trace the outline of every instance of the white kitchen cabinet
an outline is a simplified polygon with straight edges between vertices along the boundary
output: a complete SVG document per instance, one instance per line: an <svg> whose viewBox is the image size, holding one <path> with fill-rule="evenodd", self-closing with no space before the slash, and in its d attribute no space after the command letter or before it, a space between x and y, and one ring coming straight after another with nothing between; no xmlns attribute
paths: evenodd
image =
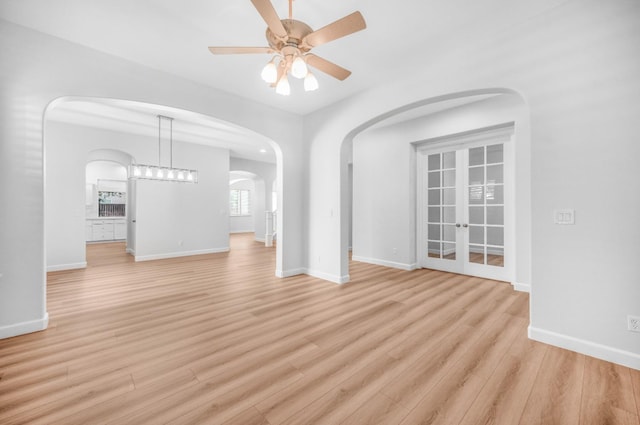
<svg viewBox="0 0 640 425"><path fill-rule="evenodd" d="M87 241L105 241L122 240L126 239L126 219L88 219L86 229L87 237Z"/></svg>
<svg viewBox="0 0 640 425"><path fill-rule="evenodd" d="M117 240L121 240L126 239L127 228L126 227L126 220L114 220L114 238Z"/></svg>

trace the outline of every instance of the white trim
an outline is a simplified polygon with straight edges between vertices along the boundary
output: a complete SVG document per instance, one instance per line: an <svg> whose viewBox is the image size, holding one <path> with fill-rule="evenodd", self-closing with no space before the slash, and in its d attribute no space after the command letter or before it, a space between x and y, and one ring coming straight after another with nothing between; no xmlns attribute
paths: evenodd
<svg viewBox="0 0 640 425"><path fill-rule="evenodd" d="M263 243L265 242L265 238L261 238L256 236L254 239L255 241Z"/></svg>
<svg viewBox="0 0 640 425"><path fill-rule="evenodd" d="M530 339L545 343L600 359L618 364L635 369L640 370L640 354L618 349L593 342L529 326L528 331L528 335Z"/></svg>
<svg viewBox="0 0 640 425"><path fill-rule="evenodd" d="M131 248L126 248L126 253L131 255L135 256L135 250Z"/></svg>
<svg viewBox="0 0 640 425"><path fill-rule="evenodd" d="M415 145L418 152L437 152L445 149L452 150L466 149L491 144L506 143L510 142L512 137L515 133L515 122L511 121L505 123L482 128L474 129L468 131L412 142Z"/></svg>
<svg viewBox="0 0 640 425"><path fill-rule="evenodd" d="M312 270L307 269L306 274L310 276L328 281L338 284L343 284L349 282L351 276L347 275L341 276L330 274L323 272Z"/></svg>
<svg viewBox="0 0 640 425"><path fill-rule="evenodd" d="M25 334L45 330L48 326L49 316L46 312L43 318L31 321L18 323L2 327L0 327L0 339L3 339Z"/></svg>
<svg viewBox="0 0 640 425"><path fill-rule="evenodd" d="M87 262L85 261L86 262L73 263L47 266L47 272L61 271L66 270L80 269L88 267L87 266Z"/></svg>
<svg viewBox="0 0 640 425"><path fill-rule="evenodd" d="M219 248L200 250L179 252L159 254L155 254L142 256L135 256L135 261L137 262L164 259L197 255L218 253L229 252L229 247L225 247L223 248Z"/></svg>
<svg viewBox="0 0 640 425"><path fill-rule="evenodd" d="M511 282L512 285L515 291L530 293L531 293L531 285L529 284L520 283L516 282Z"/></svg>
<svg viewBox="0 0 640 425"><path fill-rule="evenodd" d="M294 276L299 275L306 274L306 269L302 268L298 268L300 269L294 269L282 271L283 270L276 270L275 275L280 278L285 278Z"/></svg>
<svg viewBox="0 0 640 425"><path fill-rule="evenodd" d="M250 230L236 230L228 232L231 234L250 233L254 233L254 230L252 229Z"/></svg>
<svg viewBox="0 0 640 425"><path fill-rule="evenodd" d="M376 259L357 256L353 256L351 260L355 261L377 265L387 267L408 271L412 271L418 269L418 265L416 263L408 264Z"/></svg>

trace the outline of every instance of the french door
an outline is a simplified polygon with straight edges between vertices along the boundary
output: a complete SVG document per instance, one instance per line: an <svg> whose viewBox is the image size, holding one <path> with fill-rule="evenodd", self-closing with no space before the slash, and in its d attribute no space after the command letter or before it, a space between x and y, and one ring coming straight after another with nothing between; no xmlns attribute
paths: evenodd
<svg viewBox="0 0 640 425"><path fill-rule="evenodd" d="M484 141L485 144L453 148L419 149L418 180L419 199L418 212L418 254L421 267L441 270L499 280L512 281L512 249L511 190L512 182L506 160L509 156L511 143Z"/></svg>

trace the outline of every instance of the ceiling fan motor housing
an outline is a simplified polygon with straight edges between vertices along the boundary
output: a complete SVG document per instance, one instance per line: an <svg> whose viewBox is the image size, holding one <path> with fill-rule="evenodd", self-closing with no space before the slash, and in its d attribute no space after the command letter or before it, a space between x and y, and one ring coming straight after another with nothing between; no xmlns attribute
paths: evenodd
<svg viewBox="0 0 640 425"><path fill-rule="evenodd" d="M297 20L289 19L283 19L281 21L287 33L286 39L278 38L268 27L266 31L266 38L270 47L277 51L281 51L287 47L296 47L300 52L305 53L311 50L311 46L306 46L301 44L304 37L313 32L313 30L305 23Z"/></svg>

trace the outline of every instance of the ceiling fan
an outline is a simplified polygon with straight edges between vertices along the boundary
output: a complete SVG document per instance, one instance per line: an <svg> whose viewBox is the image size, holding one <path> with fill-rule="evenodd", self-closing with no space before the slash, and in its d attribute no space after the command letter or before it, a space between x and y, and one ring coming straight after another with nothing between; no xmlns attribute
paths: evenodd
<svg viewBox="0 0 640 425"><path fill-rule="evenodd" d="M288 19L280 19L270 0L250 0L267 25L266 36L269 47L208 47L212 54L274 54L273 58L264 68L261 75L265 81L275 87L278 94L290 95L290 87L287 76L290 72L295 78L304 78L304 86L306 91L317 90L318 82L314 75L308 69L307 65L317 69L339 80L344 80L352 73L338 65L309 52L315 47L346 36L366 28L366 24L361 13L357 11L315 31L305 23L292 18L292 4L293 0L289 0L289 14Z"/></svg>

